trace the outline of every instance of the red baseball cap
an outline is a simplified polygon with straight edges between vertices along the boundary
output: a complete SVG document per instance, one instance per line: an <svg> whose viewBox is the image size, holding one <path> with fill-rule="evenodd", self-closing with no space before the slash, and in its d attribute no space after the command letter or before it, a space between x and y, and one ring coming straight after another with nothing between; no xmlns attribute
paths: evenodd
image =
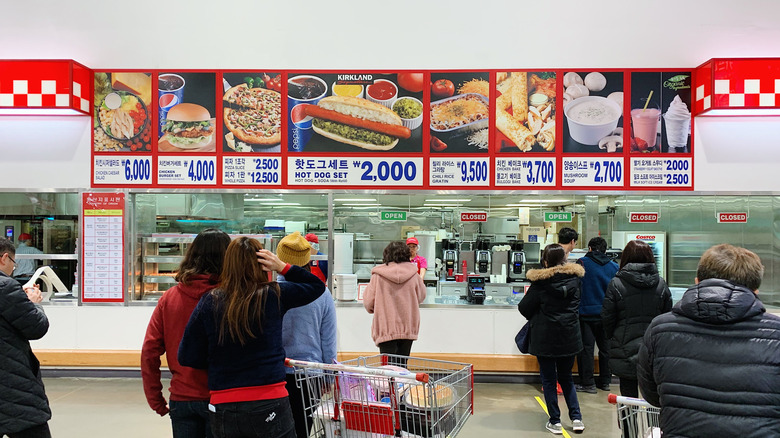
<svg viewBox="0 0 780 438"><path fill-rule="evenodd" d="M305 235L305 240L315 243L319 243L318 237L314 234L313 233L309 233Z"/></svg>
<svg viewBox="0 0 780 438"><path fill-rule="evenodd" d="M419 247L419 242L417 238L413 237L411 237L407 239L406 242L407 245L412 244L418 245Z"/></svg>
<svg viewBox="0 0 780 438"><path fill-rule="evenodd" d="M31 240L31 235L27 233L23 233L19 235L18 240L21 241Z"/></svg>

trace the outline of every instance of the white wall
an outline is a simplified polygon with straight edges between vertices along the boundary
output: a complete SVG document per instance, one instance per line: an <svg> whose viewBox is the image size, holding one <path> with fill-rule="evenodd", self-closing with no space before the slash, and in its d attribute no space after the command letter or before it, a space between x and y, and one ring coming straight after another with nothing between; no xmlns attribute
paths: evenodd
<svg viewBox="0 0 780 438"><path fill-rule="evenodd" d="M138 0L129 2L38 0L4 2L0 19L0 59L73 59L95 69L128 68L163 69L363 69L604 68L693 68L713 57L780 57L779 2L764 0L730 2L663 0L643 2L621 0L581 1L473 1L469 0L368 2L361 0L313 0L283 1L227 0L219 2ZM20 118L0 117L0 163L4 164L0 190L68 188L87 188L90 180L90 126L88 117L46 118L45 124ZM774 120L700 119L696 121L695 184L696 191L778 191L776 139L780 138L780 123ZM53 329L35 348L139 349L151 307L51 307L47 307ZM451 311L426 310L418 351L461 351L505 353L512 350L511 335L521 322L516 312L462 310ZM368 351L373 344L364 332L371 319L360 309L343 308L339 314L361 328L353 330L342 324L340 339L344 351ZM459 329L457 346L430 335L451 324L453 312L470 322ZM473 332L486 329L492 336Z"/></svg>

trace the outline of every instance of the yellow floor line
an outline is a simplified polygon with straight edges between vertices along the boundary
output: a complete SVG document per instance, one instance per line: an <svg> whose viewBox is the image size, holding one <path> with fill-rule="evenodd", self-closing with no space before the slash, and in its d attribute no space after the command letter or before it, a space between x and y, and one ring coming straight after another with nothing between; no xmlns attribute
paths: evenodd
<svg viewBox="0 0 780 438"><path fill-rule="evenodd" d="M535 396L535 398L538 403L542 408L544 411L548 416L549 418L549 414L545 403L539 396ZM566 438L571 438L571 437L566 430L562 428L562 435Z"/></svg>

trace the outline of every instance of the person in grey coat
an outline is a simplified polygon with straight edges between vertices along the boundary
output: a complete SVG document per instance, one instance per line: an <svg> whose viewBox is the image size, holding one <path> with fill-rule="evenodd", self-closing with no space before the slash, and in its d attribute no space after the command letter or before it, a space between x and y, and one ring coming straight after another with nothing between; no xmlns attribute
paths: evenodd
<svg viewBox="0 0 780 438"><path fill-rule="evenodd" d="M40 364L31 349L30 340L40 339L47 333L49 326L48 320L40 304L42 297L37 287L31 287L24 290L20 284L11 277L16 265L14 244L5 238L0 238L0 345L2 353L0 357L0 437L7 435L11 438L50 438L51 434L48 425L51 413L40 372Z"/></svg>
<svg viewBox="0 0 780 438"><path fill-rule="evenodd" d="M641 394L650 404L660 407L660 426L664 438L687 437L780 437L780 317L767 313L757 294L764 271L760 258L752 251L722 243L707 250L699 261L695 282L669 312L655 318L646 331L637 359L637 370Z"/></svg>

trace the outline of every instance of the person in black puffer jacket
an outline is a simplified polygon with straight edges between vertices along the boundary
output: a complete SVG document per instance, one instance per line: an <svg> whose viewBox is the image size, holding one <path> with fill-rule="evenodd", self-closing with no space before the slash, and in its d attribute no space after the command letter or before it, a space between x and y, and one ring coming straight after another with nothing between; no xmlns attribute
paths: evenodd
<svg viewBox="0 0 780 438"><path fill-rule="evenodd" d="M45 335L49 327L48 320L41 306L42 297L37 287L31 287L24 290L18 281L10 277L15 267L15 248L8 239L0 238L0 347L0 436L51 438L48 424L51 414L40 373L40 365L31 349L30 340L39 339Z"/></svg>
<svg viewBox="0 0 780 438"><path fill-rule="evenodd" d="M643 241L633 240L626 245L621 257L620 269L608 285L601 313L605 334L609 341L610 370L620 378L620 391L622 396L635 397L639 396L636 368L636 359L643 336L652 319L659 315L670 311L672 306L671 293L665 281L658 273L651 247Z"/></svg>
<svg viewBox="0 0 780 438"><path fill-rule="evenodd" d="M723 243L708 249L701 258L697 271L696 284L687 290L671 312L656 317L646 332L636 362L641 393L649 403L661 407L660 425L664 438L689 437L780 437L780 317L767 313L757 295L764 269L758 256L748 250Z"/></svg>
<svg viewBox="0 0 780 438"><path fill-rule="evenodd" d="M578 264L566 263L566 255L563 247L558 244L547 245L542 254L543 269L528 270L527 277L531 282L531 286L519 304L518 309L529 322L529 353L537 357L539 363L544 395L550 418L545 428L555 434L562 434L557 396L557 383L560 383L573 425L573 430L579 434L585 429L571 372L576 355L583 349L579 323L579 309L581 289L581 279L585 273L584 268Z"/></svg>

